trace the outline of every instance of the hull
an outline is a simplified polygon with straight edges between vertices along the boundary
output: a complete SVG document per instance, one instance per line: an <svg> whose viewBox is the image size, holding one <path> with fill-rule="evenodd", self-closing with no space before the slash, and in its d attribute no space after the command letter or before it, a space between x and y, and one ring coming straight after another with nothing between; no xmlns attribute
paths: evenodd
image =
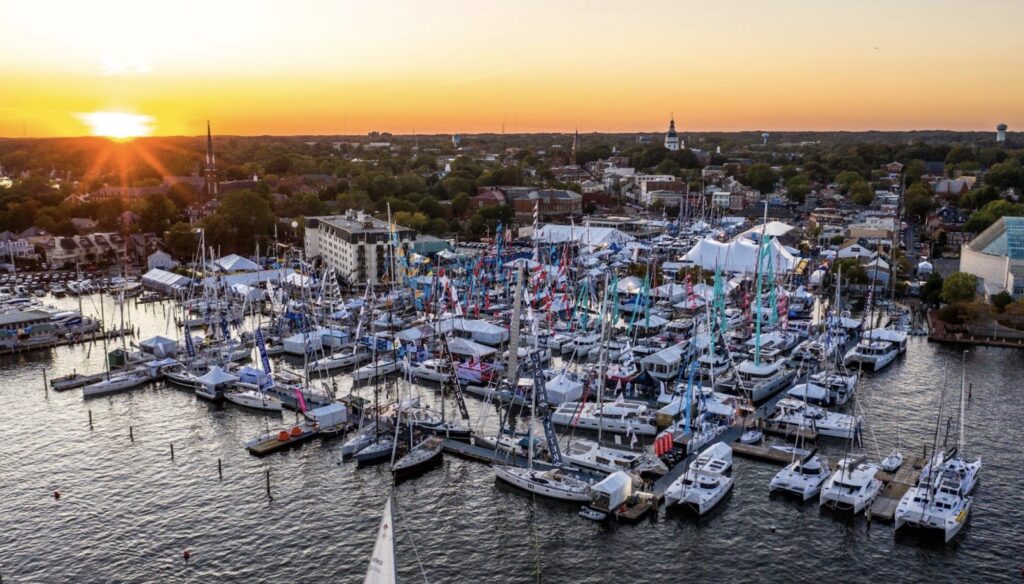
<svg viewBox="0 0 1024 584"><path fill-rule="evenodd" d="M590 502L589 489L582 489L575 485L567 485L545 478L546 472L542 471L498 466L494 468L496 478L508 484L528 492L555 499L567 501L582 502Z"/></svg>
<svg viewBox="0 0 1024 584"><path fill-rule="evenodd" d="M245 392L241 393L226 393L224 396L226 400L240 406L263 411L273 411L278 412L282 411L282 405L280 400L254 392Z"/></svg>

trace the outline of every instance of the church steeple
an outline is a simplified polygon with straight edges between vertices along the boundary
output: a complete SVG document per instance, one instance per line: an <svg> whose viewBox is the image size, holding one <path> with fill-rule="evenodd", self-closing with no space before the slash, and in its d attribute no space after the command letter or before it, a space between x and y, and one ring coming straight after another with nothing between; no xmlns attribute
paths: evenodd
<svg viewBox="0 0 1024 584"><path fill-rule="evenodd" d="M579 145L579 138L578 127L575 132L574 137L571 148L571 164L576 166L576 162Z"/></svg>
<svg viewBox="0 0 1024 584"><path fill-rule="evenodd" d="M218 179L212 140L212 134L209 119L207 125L206 163L204 168L205 186L205 192L207 196L216 196L219 194Z"/></svg>
<svg viewBox="0 0 1024 584"><path fill-rule="evenodd" d="M670 119L670 124L664 140L664 145L666 149L673 151L678 151L681 147L681 143L676 130L674 119L674 115L672 115Z"/></svg>

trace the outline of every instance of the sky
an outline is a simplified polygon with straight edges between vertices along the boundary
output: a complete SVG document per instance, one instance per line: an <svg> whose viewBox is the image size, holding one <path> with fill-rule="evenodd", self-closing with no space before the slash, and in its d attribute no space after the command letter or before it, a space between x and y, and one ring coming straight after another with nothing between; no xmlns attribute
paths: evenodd
<svg viewBox="0 0 1024 584"><path fill-rule="evenodd" d="M0 0L4 23L0 45L0 137L85 136L112 113L133 115L123 132L162 135L201 135L209 118L217 134L360 134L373 130L410 134L501 132L603 132L664 131L673 114L681 131L929 129L990 130L1003 121L1013 130L1024 128L1024 3L1019 0L667 0L319 0L180 0L175 2Z"/></svg>

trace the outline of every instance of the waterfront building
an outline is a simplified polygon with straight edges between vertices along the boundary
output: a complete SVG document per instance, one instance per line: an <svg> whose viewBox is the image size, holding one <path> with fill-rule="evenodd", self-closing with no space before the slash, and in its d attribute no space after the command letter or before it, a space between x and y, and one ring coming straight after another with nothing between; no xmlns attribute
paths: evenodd
<svg viewBox="0 0 1024 584"><path fill-rule="evenodd" d="M333 268L340 277L350 284L370 284L376 286L387 282L391 265L389 252L392 236L389 224L366 213L350 209L341 215L310 217L306 218L304 241L307 259L320 258L326 267ZM396 225L395 233L399 245L407 257L416 235L414 230Z"/></svg>
<svg viewBox="0 0 1024 584"><path fill-rule="evenodd" d="M1024 298L1024 217L1004 217L999 219L970 242L961 246L960 271L973 274L979 278L985 295L989 296L1007 291L1016 298Z"/></svg>

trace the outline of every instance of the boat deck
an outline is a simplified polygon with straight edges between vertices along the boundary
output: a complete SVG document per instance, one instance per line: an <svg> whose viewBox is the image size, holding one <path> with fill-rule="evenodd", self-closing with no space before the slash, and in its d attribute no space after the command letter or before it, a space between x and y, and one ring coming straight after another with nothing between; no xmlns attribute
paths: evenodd
<svg viewBox="0 0 1024 584"><path fill-rule="evenodd" d="M654 497L660 500L669 486L685 473L690 463L696 456L696 454L690 454L685 457L677 464L668 470L669 472L657 479L652 486L652 490ZM718 442L723 442L730 443L736 441L742 432L742 426L730 428L705 445L702 450Z"/></svg>
<svg viewBox="0 0 1024 584"><path fill-rule="evenodd" d="M791 441L815 441L818 437L818 432L804 429L795 429L776 422L766 422L763 429L763 433L784 438Z"/></svg>

